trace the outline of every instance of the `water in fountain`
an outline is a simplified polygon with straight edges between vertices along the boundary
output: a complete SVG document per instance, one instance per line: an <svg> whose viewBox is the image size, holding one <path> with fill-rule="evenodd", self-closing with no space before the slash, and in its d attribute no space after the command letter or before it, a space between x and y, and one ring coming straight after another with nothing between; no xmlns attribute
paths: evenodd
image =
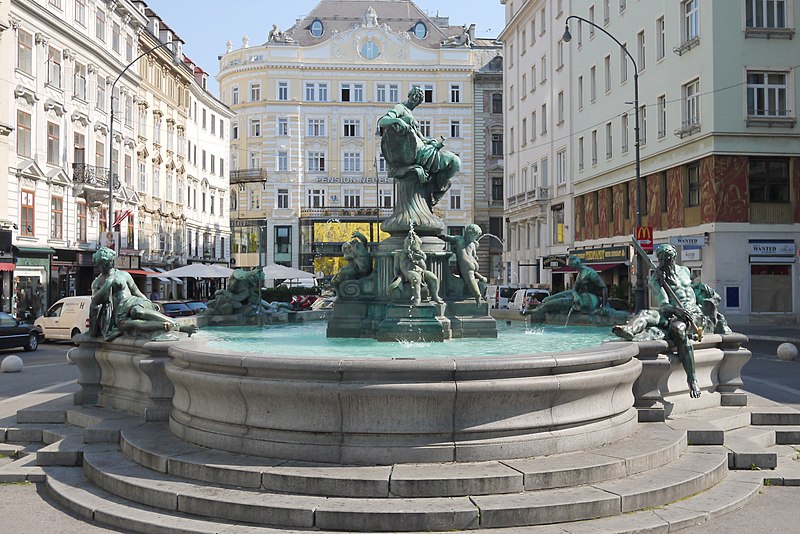
<svg viewBox="0 0 800 534"><path fill-rule="evenodd" d="M245 327L209 327L192 337L205 343L209 351L219 353L229 351L260 354L266 356L286 356L303 358L418 358L459 357L484 357L566 351L594 347L613 337L607 327L563 327L552 325L530 328L521 323L498 324L498 338L473 338L453 339L443 343L434 343L419 341L419 337L412 334L411 338L397 343L380 342L370 338L327 338L325 334L326 324L322 321L313 323L282 325L268 325L263 328Z"/></svg>
<svg viewBox="0 0 800 534"><path fill-rule="evenodd" d="M484 237L489 237L493 238L497 241L505 248L505 244L503 240L497 236L493 234L489 233L483 233L478 239L478 241Z"/></svg>

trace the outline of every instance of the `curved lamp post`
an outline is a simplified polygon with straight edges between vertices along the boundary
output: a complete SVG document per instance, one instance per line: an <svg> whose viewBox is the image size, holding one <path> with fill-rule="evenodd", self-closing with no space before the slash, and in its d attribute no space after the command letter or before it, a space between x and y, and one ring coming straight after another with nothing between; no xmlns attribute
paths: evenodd
<svg viewBox="0 0 800 534"><path fill-rule="evenodd" d="M113 155L114 141L113 137L114 127L114 88L118 82L128 69L136 63L140 58L168 45L174 45L173 56L173 62L178 63L181 59L174 55L178 49L178 41L169 41L160 44L143 52L130 62L120 73L116 78L111 85L111 98L109 126L109 156L108 189L109 195L107 221L108 225L107 232L113 232L112 224L113 222L113 193L114 189L113 160Z"/></svg>
<svg viewBox="0 0 800 534"><path fill-rule="evenodd" d="M633 65L634 69L634 83L635 131L635 182L636 194L635 198L636 220L637 228L642 225L641 206L640 135L638 72L638 67L635 60L626 47L610 33L600 26L580 16L570 15L565 19L565 30L563 36L565 42L572 41L568 23L570 19L578 19L601 31L619 45ZM644 280L645 270L643 257L636 254L636 283L634 291L635 295L635 311L639 311L645 307L645 295Z"/></svg>

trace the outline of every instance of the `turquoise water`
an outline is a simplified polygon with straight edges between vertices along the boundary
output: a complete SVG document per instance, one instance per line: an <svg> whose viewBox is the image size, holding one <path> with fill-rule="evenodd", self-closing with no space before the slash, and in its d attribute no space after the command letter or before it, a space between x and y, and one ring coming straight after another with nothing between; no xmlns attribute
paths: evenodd
<svg viewBox="0 0 800 534"><path fill-rule="evenodd" d="M520 322L515 322L510 325L498 321L498 339L471 338L450 340L445 342L381 342L371 339L345 338L326 338L326 321L287 325L267 325L263 327L207 327L191 338L206 341L209 350L226 350L272 356L352 358L413 358L478 357L568 351L598 346L605 340L614 338L609 327L597 327L581 326L567 327L548 325L527 326Z"/></svg>

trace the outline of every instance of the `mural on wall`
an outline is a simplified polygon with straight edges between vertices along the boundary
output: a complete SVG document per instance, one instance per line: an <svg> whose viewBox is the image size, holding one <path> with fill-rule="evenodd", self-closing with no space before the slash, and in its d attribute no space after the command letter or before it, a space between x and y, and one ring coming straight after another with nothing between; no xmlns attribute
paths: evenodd
<svg viewBox="0 0 800 534"><path fill-rule="evenodd" d="M610 190L607 187L599 191L599 220L600 228L598 237L602 238L609 237L608 233L609 223L609 215L608 211Z"/></svg>
<svg viewBox="0 0 800 534"><path fill-rule="evenodd" d="M749 209L747 175L747 158L742 156L713 156L701 160L701 223L722 222L749 222Z"/></svg>
<svg viewBox="0 0 800 534"><path fill-rule="evenodd" d="M658 230L662 229L660 212L661 214L660 205L660 174L655 174L647 177L646 181L647 193L647 212L649 216L648 221L650 226L651 226Z"/></svg>
<svg viewBox="0 0 800 534"><path fill-rule="evenodd" d="M575 197L575 240L579 241L585 238L584 231L586 225L584 220L585 214L583 207L583 197L581 196L579 197Z"/></svg>
<svg viewBox="0 0 800 534"><path fill-rule="evenodd" d="M586 214L587 232L590 236L594 236L595 232L596 211L597 207L595 204L596 200L596 193L590 193L584 196L584 201Z"/></svg>
<svg viewBox="0 0 800 534"><path fill-rule="evenodd" d="M686 190L686 186L683 179L684 167L676 167L667 170L667 177L669 197L668 202L668 227L673 228L679 228L684 226L684 209Z"/></svg>

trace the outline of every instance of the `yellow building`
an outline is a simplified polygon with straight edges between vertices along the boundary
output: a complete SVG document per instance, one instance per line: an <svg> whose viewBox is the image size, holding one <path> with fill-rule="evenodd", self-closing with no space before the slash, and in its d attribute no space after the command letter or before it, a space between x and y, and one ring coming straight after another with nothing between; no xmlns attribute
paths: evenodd
<svg viewBox="0 0 800 534"><path fill-rule="evenodd" d="M354 229L359 229L375 243L381 239L377 223L391 214L394 186L381 156L377 121L391 106L404 99L414 84L425 90L425 101L414 113L425 136L445 139L446 147L461 156L462 170L453 178L451 190L436 207L453 234L474 220L474 73L498 53L495 42L475 41L472 28L450 26L447 17L429 17L410 0L337 2L322 0L308 15L283 32L275 24L262 44L252 46L246 36L236 51L231 43L221 59L219 79L221 98L236 113L231 130L231 198L232 256L237 266L245 267L274 262L332 275L337 264L341 244Z"/></svg>

